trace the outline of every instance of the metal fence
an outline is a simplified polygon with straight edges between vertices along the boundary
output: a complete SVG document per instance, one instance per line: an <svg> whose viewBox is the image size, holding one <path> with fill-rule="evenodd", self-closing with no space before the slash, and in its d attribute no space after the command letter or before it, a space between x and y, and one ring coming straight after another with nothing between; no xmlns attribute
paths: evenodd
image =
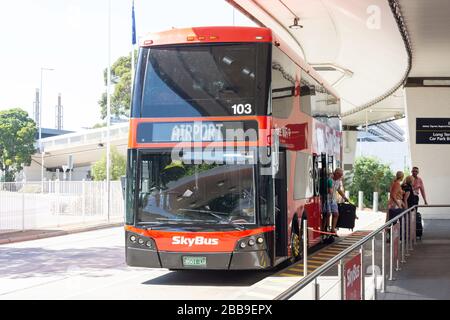
<svg viewBox="0 0 450 320"><path fill-rule="evenodd" d="M394 281L394 271L400 271L407 258L413 250L417 240L416 233L416 211L418 207L441 208L448 208L450 205L430 205L428 206L415 206L406 210L343 251L309 274L307 274L307 258L304 263L306 276L275 298L275 300L298 299L311 299L318 300L326 298L331 299L349 300L353 299L364 300L369 297L373 300L377 300L377 292L386 292L386 280ZM356 283L356 295L349 295L350 282ZM347 264L351 265L352 261L357 267L353 269L346 269ZM386 252L386 242L388 233L389 253ZM386 272L387 263L389 263L389 278ZM357 263L353 262L356 256ZM352 260L348 258L354 256ZM365 269L366 265L370 268ZM370 276L366 277L367 272Z"/></svg>
<svg viewBox="0 0 450 320"><path fill-rule="evenodd" d="M120 182L116 181L110 182L110 211L108 215L107 188L106 182L82 181L44 181L44 183L36 182L0 183L0 232L36 229L44 229L79 224L103 222L122 222L124 214L124 204Z"/></svg>

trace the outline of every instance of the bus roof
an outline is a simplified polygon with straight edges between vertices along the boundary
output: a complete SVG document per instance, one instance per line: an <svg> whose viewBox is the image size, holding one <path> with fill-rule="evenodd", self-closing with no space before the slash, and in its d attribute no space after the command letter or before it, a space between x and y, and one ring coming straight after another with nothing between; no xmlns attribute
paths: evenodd
<svg viewBox="0 0 450 320"><path fill-rule="evenodd" d="M147 34L141 42L141 46L144 47L171 44L210 43L219 42L221 43L226 42L272 42L272 34L271 30L267 28L251 27L198 27L179 29L174 29L167 31Z"/></svg>

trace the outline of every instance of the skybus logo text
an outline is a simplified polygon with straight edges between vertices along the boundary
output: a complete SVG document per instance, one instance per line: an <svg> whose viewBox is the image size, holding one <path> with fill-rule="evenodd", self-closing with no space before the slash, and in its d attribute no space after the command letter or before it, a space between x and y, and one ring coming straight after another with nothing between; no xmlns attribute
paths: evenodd
<svg viewBox="0 0 450 320"><path fill-rule="evenodd" d="M198 236L194 238L186 238L182 236L175 236L173 237L172 238L172 244L175 245L186 245L190 247L194 245L218 245L219 243L219 239L213 238L205 238L201 236Z"/></svg>

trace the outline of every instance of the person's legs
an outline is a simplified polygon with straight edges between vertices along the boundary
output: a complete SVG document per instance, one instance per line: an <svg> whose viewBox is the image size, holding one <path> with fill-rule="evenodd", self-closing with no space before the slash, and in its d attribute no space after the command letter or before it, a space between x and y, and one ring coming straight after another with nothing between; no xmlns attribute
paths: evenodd
<svg viewBox="0 0 450 320"><path fill-rule="evenodd" d="M336 233L336 228L339 215L339 212L337 204L338 203L332 202L330 206L330 209L332 213L332 227L331 231L332 233Z"/></svg>
<svg viewBox="0 0 450 320"><path fill-rule="evenodd" d="M322 231L327 232L328 230L329 224L330 214L331 213L327 212L323 214L322 229Z"/></svg>
<svg viewBox="0 0 450 320"><path fill-rule="evenodd" d="M339 215L338 211L331 213L333 214L332 223L332 228L331 232L334 233L336 233L336 228Z"/></svg>

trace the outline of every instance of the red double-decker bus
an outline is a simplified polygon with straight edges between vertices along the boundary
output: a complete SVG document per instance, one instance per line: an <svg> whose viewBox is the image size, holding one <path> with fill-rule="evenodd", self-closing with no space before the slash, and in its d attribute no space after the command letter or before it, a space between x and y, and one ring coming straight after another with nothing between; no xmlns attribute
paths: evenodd
<svg viewBox="0 0 450 320"><path fill-rule="evenodd" d="M126 262L131 266L174 269L211 269L234 270L271 268L288 259L295 260L302 256L302 225L307 219L309 228L308 245L313 246L322 240L319 231L322 223L321 206L326 196L326 178L333 168L341 164L341 141L340 104L337 95L302 58L267 28L239 27L203 27L188 29L178 29L148 35L141 44L132 100L127 168L126 201Z"/></svg>

